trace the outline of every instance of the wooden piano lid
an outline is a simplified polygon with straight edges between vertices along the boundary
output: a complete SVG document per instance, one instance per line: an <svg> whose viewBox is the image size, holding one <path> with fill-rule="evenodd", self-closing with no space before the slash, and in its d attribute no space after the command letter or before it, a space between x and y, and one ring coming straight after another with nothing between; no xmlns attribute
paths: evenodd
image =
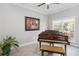
<svg viewBox="0 0 79 59"><path fill-rule="evenodd" d="M59 40L68 41L68 36L64 35L64 33L54 30L45 30L47 31L43 31L43 32L39 34L39 38L37 39L41 39L54 40Z"/></svg>
<svg viewBox="0 0 79 59"><path fill-rule="evenodd" d="M55 34L59 35L63 35L64 33L54 30L47 30L42 32L38 35L43 34L54 34L57 35Z"/></svg>

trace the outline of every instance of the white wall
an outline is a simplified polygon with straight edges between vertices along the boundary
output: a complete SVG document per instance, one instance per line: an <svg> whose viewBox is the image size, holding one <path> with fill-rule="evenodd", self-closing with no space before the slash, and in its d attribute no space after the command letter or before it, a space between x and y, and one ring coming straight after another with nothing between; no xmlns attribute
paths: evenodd
<svg viewBox="0 0 79 59"><path fill-rule="evenodd" d="M3 14L4 12L1 5L0 6L0 42L2 40L2 36L4 31L4 24L2 24L6 21L3 20L4 18ZM3 11L3 12L2 13L2 11Z"/></svg>
<svg viewBox="0 0 79 59"><path fill-rule="evenodd" d="M52 21L50 15L47 15L47 20L48 18L47 23L47 29L50 30L52 29Z"/></svg>
<svg viewBox="0 0 79 59"><path fill-rule="evenodd" d="M16 37L16 38L20 43L21 44L26 44L33 41L37 41L38 34L42 31L46 30L47 29L51 29L52 27L51 28L52 22L52 20L56 20L63 19L61 20L69 18L74 18L75 16L76 21L75 34L75 38L74 38L76 43L79 43L79 38L78 40L79 36L79 22L78 24L79 20L79 6L69 9L56 13L48 16L43 15L39 13L32 11L28 9L22 8L18 6L10 4L0 4L0 40L2 40L6 35L10 35L11 36ZM25 31L25 16L35 17L40 19L40 30L36 31Z"/></svg>
<svg viewBox="0 0 79 59"><path fill-rule="evenodd" d="M61 20L69 18L68 19L70 18L74 18L76 20L75 27L75 36L73 40L75 41L73 42L79 44L79 38L78 40L79 36L79 6L77 6L72 8L56 13L51 15L50 16L51 20L52 18L51 23L53 19L54 20ZM48 24L51 25L51 24L52 23Z"/></svg>
<svg viewBox="0 0 79 59"><path fill-rule="evenodd" d="M38 35L41 31L43 31L47 29L47 17L46 16L36 12L23 8L19 7L15 5L9 4L0 4L0 38L1 36L0 40L2 40L5 36L9 35L10 36L16 37L16 38L20 43L21 44L26 44L33 41L37 41ZM25 31L25 16L35 17L40 19L40 30L34 31Z"/></svg>

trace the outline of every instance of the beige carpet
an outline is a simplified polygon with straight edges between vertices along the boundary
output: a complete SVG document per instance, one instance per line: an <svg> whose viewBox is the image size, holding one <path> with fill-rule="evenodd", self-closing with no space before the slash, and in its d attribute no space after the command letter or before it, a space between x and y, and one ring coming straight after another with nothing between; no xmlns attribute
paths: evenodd
<svg viewBox="0 0 79 59"><path fill-rule="evenodd" d="M31 45L20 47L16 49L12 50L11 55L12 56L41 56L41 51L39 49L39 45L37 44L33 44ZM79 48L72 46L68 46L67 49L67 56L79 56ZM46 52L43 54L46 56L60 56L60 54L50 54Z"/></svg>

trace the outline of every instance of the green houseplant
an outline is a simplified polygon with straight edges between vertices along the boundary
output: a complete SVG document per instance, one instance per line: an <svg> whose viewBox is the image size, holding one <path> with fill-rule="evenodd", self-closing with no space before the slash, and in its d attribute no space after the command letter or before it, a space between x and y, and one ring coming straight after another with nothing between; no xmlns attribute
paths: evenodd
<svg viewBox="0 0 79 59"><path fill-rule="evenodd" d="M17 38L10 36L5 36L7 37L3 39L3 40L0 44L0 55L5 56L9 56L11 51L11 48L14 47L19 47L18 42L19 41L14 40Z"/></svg>

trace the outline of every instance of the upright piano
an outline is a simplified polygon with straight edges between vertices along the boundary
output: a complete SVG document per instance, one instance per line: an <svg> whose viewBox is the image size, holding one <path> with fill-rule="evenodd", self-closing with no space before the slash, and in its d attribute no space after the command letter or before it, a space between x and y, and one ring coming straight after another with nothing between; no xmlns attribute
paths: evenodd
<svg viewBox="0 0 79 59"><path fill-rule="evenodd" d="M53 44L54 46L55 42L57 44L64 44L65 52L65 56L66 54L66 48L68 44L69 46L70 42L68 40L68 36L66 35L64 35L64 33L58 31L52 30L48 30L41 32L38 37L38 41L41 48L41 43L43 42L50 43L50 45Z"/></svg>

